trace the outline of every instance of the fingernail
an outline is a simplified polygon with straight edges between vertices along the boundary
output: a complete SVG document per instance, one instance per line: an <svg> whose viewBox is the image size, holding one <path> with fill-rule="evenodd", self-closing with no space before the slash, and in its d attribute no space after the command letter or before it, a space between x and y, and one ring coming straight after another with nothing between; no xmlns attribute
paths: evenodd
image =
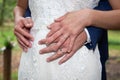
<svg viewBox="0 0 120 80"><path fill-rule="evenodd" d="M48 44L47 40L45 43Z"/></svg>
<svg viewBox="0 0 120 80"><path fill-rule="evenodd" d="M41 41L40 41L37 43L41 45Z"/></svg>
<svg viewBox="0 0 120 80"><path fill-rule="evenodd" d="M49 43L47 42L44 44L49 45Z"/></svg>
<svg viewBox="0 0 120 80"><path fill-rule="evenodd" d="M71 52L71 48L70 50L69 48L67 52Z"/></svg>
<svg viewBox="0 0 120 80"><path fill-rule="evenodd" d="M27 52L27 50L28 49L24 48L24 51Z"/></svg>
<svg viewBox="0 0 120 80"><path fill-rule="evenodd" d="M29 44L30 49L32 46L32 44Z"/></svg>
<svg viewBox="0 0 120 80"><path fill-rule="evenodd" d="M57 64L61 65L63 63L60 62Z"/></svg>
<svg viewBox="0 0 120 80"><path fill-rule="evenodd" d="M34 38L31 38L31 41L34 41Z"/></svg>
<svg viewBox="0 0 120 80"><path fill-rule="evenodd" d="M48 59L45 61L50 62L50 60Z"/></svg>
<svg viewBox="0 0 120 80"><path fill-rule="evenodd" d="M30 26L29 22L27 25L28 26Z"/></svg>
<svg viewBox="0 0 120 80"><path fill-rule="evenodd" d="M39 51L40 54L42 54L42 51Z"/></svg>
<svg viewBox="0 0 120 80"><path fill-rule="evenodd" d="M50 26L46 26L49 28L50 28Z"/></svg>
<svg viewBox="0 0 120 80"><path fill-rule="evenodd" d="M27 43L27 46L29 46L29 43Z"/></svg>

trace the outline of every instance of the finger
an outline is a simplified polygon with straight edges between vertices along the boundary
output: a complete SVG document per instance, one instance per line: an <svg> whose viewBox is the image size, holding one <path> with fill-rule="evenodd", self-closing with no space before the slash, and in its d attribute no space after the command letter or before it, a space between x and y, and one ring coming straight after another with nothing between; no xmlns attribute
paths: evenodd
<svg viewBox="0 0 120 80"><path fill-rule="evenodd" d="M56 42L56 47L55 47L57 50L63 45L61 44L65 44L64 43L67 39L69 36L68 34L63 35L65 36L61 36L59 41L58 42L57 44Z"/></svg>
<svg viewBox="0 0 120 80"><path fill-rule="evenodd" d="M68 54L68 53L57 63L60 65L64 63L71 58L74 54L74 52L72 52Z"/></svg>
<svg viewBox="0 0 120 80"><path fill-rule="evenodd" d="M18 26L15 30L15 32L17 32L27 38L32 41L34 40L33 36L29 33L27 32L23 29Z"/></svg>
<svg viewBox="0 0 120 80"><path fill-rule="evenodd" d="M46 46L48 47L42 49L40 52L41 54L50 52L54 52L58 51L58 50L67 39L69 37L66 33L66 36L65 34L63 38L63 35L62 38L58 41L57 42L59 43L55 43L55 40L54 43L48 44L46 44L50 46Z"/></svg>
<svg viewBox="0 0 120 80"><path fill-rule="evenodd" d="M22 50L24 50L24 46L17 40L18 44Z"/></svg>
<svg viewBox="0 0 120 80"><path fill-rule="evenodd" d="M76 52L77 50L81 48L84 44L85 40L86 42L86 37L84 36L87 36L83 33L82 33L78 36L77 37L75 41L75 44L72 49L70 53L65 55L59 62L59 64L61 64L65 62L71 58Z"/></svg>
<svg viewBox="0 0 120 80"><path fill-rule="evenodd" d="M68 14L70 12L67 13L59 18L55 19L55 22L59 22L63 20Z"/></svg>
<svg viewBox="0 0 120 80"><path fill-rule="evenodd" d="M18 38L28 47L31 47L31 45L28 39L27 39L20 34L16 32L15 33L15 34L17 37Z"/></svg>
<svg viewBox="0 0 120 80"><path fill-rule="evenodd" d="M47 35L47 37L49 37L53 34L59 30L60 30L61 27L59 23L55 23L51 25L49 26L51 26L51 30L50 31Z"/></svg>
<svg viewBox="0 0 120 80"><path fill-rule="evenodd" d="M19 45L22 49L23 51L27 52L28 50L27 46L25 45L23 44L25 43L23 43L19 41L18 40Z"/></svg>
<svg viewBox="0 0 120 80"><path fill-rule="evenodd" d="M30 33L30 29L26 28L23 28L25 32Z"/></svg>
<svg viewBox="0 0 120 80"><path fill-rule="evenodd" d="M17 39L18 42L20 46L24 49L24 48L28 48L28 46L23 43L20 39Z"/></svg>
<svg viewBox="0 0 120 80"><path fill-rule="evenodd" d="M60 37L59 37L53 41L55 42L53 43L58 43L60 39Z"/></svg>
<svg viewBox="0 0 120 80"><path fill-rule="evenodd" d="M53 23L49 25L48 24L47 28L50 29L53 27L54 23Z"/></svg>
<svg viewBox="0 0 120 80"><path fill-rule="evenodd" d="M48 38L47 39L46 44L50 44L60 36L62 35L62 29L58 31Z"/></svg>
<svg viewBox="0 0 120 80"><path fill-rule="evenodd" d="M59 30L61 28L53 28L55 29L51 29L51 30L47 35L47 37L50 37L51 36ZM57 27L57 26L56 25L56 27Z"/></svg>
<svg viewBox="0 0 120 80"><path fill-rule="evenodd" d="M48 29L52 29L54 27L55 29L55 26L53 26L57 23L55 22L54 22L48 26L47 27Z"/></svg>
<svg viewBox="0 0 120 80"><path fill-rule="evenodd" d="M77 36L71 36L70 39L70 44L69 45L68 52L71 52L72 48L73 48L76 37Z"/></svg>
<svg viewBox="0 0 120 80"><path fill-rule="evenodd" d="M48 53L51 52L55 52L56 45L55 47L56 43L53 43L51 44L46 47L42 49L41 49L39 53L42 54Z"/></svg>
<svg viewBox="0 0 120 80"><path fill-rule="evenodd" d="M70 37L68 37L64 43L59 47L62 48L66 48L67 49L66 53L67 51L68 53L68 47L70 43ZM57 42L56 41L56 43L57 43Z"/></svg>
<svg viewBox="0 0 120 80"><path fill-rule="evenodd" d="M66 35L62 36L62 37L59 42L58 40L58 43L53 43L48 45L50 46L47 46L47 47L40 50L40 54L44 54L50 52L54 52L58 50L61 46L67 39L69 37L67 33Z"/></svg>
<svg viewBox="0 0 120 80"><path fill-rule="evenodd" d="M46 43L46 39L43 39L39 41L39 44L45 44Z"/></svg>
<svg viewBox="0 0 120 80"><path fill-rule="evenodd" d="M63 56L65 54L59 50L58 51L58 52L47 58L47 62L50 62L59 58Z"/></svg>
<svg viewBox="0 0 120 80"><path fill-rule="evenodd" d="M53 35L56 31L51 30L47 35L46 37L48 38L49 37Z"/></svg>
<svg viewBox="0 0 120 80"><path fill-rule="evenodd" d="M47 39L43 39L39 41L39 44L46 44ZM61 38L57 38L57 39L53 41L53 43L57 43L60 39Z"/></svg>

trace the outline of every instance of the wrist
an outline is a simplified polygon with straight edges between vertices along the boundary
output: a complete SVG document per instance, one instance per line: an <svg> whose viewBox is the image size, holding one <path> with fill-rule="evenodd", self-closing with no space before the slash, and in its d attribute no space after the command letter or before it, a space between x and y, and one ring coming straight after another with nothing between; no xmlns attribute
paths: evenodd
<svg viewBox="0 0 120 80"><path fill-rule="evenodd" d="M101 16L100 15L102 11L95 10L91 10L91 19L90 17L91 21L90 19L90 25L94 26L98 26L99 19ZM103 15L104 15L104 14L103 13ZM102 18L101 17L101 19L102 19Z"/></svg>
<svg viewBox="0 0 120 80"><path fill-rule="evenodd" d="M94 20L96 15L95 12L96 11L92 9L88 9L87 13L88 11L88 22L87 26L90 26L94 24Z"/></svg>
<svg viewBox="0 0 120 80"><path fill-rule="evenodd" d="M91 9L84 9L85 15L86 13L86 18L85 22L86 22L84 26L85 29L86 26L90 26L93 25L94 22L95 10Z"/></svg>
<svg viewBox="0 0 120 80"><path fill-rule="evenodd" d="M24 19L24 17L20 16L15 16L14 22L15 22L16 25L20 20Z"/></svg>

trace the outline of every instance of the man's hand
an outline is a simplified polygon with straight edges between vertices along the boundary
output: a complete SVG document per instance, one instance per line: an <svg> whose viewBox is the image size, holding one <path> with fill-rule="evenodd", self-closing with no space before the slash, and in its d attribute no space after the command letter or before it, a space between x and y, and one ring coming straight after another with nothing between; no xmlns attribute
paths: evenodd
<svg viewBox="0 0 120 80"><path fill-rule="evenodd" d="M72 49L70 53L69 51L69 53L65 51L67 50L66 47L68 47L70 40L71 39L67 39L63 45L60 45L62 46L58 49L57 50L56 45L59 40L59 39L54 42L48 46L46 46L48 47L43 49L42 48L41 53L44 54L48 52L52 52L54 48L55 51L57 51L51 56L47 58L47 62L50 62L59 58L63 57L59 62L59 64L61 64L65 62L71 58L75 53L75 52L83 46L87 38L86 32L84 30L82 33L78 35L75 41ZM44 40L39 43L44 44L45 44L46 40L45 42Z"/></svg>
<svg viewBox="0 0 120 80"><path fill-rule="evenodd" d="M29 18L19 17L19 19L18 17L16 21L15 19L15 24L14 33L16 36L18 42L21 48L26 52L27 52L28 47L31 47L31 45L30 41L33 41L34 39L32 35L30 33L30 29L32 28L33 24L33 22L31 18Z"/></svg>

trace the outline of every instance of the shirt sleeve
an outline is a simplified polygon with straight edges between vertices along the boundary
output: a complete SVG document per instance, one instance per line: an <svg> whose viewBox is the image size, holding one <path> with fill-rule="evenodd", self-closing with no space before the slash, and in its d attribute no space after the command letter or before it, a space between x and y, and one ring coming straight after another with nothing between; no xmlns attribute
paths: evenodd
<svg viewBox="0 0 120 80"><path fill-rule="evenodd" d="M91 43L91 40L89 32L88 31L86 27L84 30L86 32L87 36L87 40L85 44L90 43Z"/></svg>

